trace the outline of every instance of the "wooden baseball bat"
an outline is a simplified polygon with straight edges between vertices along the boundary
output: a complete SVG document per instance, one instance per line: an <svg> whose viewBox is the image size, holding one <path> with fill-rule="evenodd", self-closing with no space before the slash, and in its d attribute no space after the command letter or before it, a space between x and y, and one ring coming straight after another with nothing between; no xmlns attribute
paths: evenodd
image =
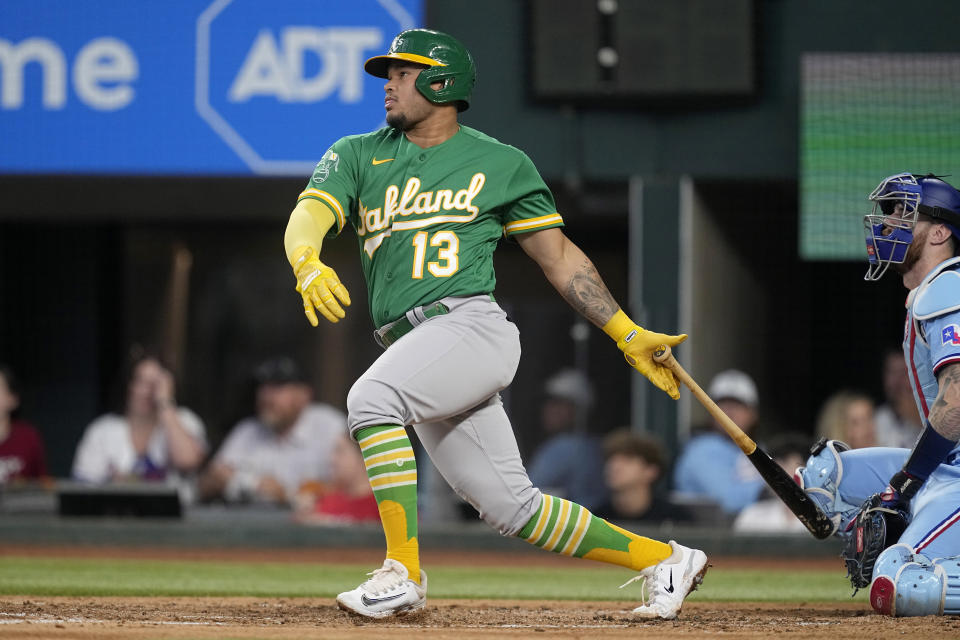
<svg viewBox="0 0 960 640"><path fill-rule="evenodd" d="M669 345L660 345L654 354L654 360L668 367L684 385L689 388L697 399L720 425L727 434L747 456L768 485L815 537L821 539L829 537L833 531L833 523L819 507L802 489L789 474L761 448L732 420L727 416L682 367L672 354Z"/></svg>
<svg viewBox="0 0 960 640"><path fill-rule="evenodd" d="M162 333L162 354L175 377L179 379L183 372L189 297L190 276L192 265L192 253L184 244L178 243L173 246L170 271L165 298Z"/></svg>

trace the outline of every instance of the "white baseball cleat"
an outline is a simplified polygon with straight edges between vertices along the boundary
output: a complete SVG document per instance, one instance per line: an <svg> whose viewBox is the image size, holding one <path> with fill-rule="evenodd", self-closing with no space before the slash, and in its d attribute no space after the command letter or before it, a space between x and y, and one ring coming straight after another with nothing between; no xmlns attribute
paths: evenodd
<svg viewBox="0 0 960 640"><path fill-rule="evenodd" d="M638 576L627 582L624 586L638 579L644 579L643 590L650 595L642 596L642 604L632 611L637 616L643 618L675 619L680 612L685 598L701 584L708 567L706 555L702 551L685 547L671 540L669 544L673 551L672 555L654 566L644 569Z"/></svg>
<svg viewBox="0 0 960 640"><path fill-rule="evenodd" d="M406 615L423 609L426 603L427 577L425 572L421 570L420 585L410 580L406 567L398 561L387 558L381 567L367 575L372 576L356 588L339 594L336 599L339 608L348 612L371 618L381 618Z"/></svg>

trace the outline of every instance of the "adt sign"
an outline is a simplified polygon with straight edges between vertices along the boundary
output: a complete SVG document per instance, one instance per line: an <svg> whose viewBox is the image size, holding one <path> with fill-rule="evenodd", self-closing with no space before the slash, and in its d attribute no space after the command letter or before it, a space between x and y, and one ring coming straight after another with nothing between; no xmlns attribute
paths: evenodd
<svg viewBox="0 0 960 640"><path fill-rule="evenodd" d="M363 72L363 61L386 50L392 37L401 30L416 26L417 18L397 0L353 0L349 2L318 2L314 0L289 0L279 3L256 0L216 0L197 19L196 112L256 174L307 174L336 136L369 131L382 123L383 81Z"/></svg>
<svg viewBox="0 0 960 640"><path fill-rule="evenodd" d="M385 51L395 33L421 24L423 0L168 0L158 2L37 0L0 0L0 173L290 175L309 176L325 149L340 136L372 130L383 124L383 81L363 73L366 58Z"/></svg>

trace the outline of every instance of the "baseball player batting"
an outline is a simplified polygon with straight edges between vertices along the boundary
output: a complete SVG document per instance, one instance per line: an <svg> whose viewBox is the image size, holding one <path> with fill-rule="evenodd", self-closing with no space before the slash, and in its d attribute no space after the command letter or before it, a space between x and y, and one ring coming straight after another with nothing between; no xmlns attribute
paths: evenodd
<svg viewBox="0 0 960 640"><path fill-rule="evenodd" d="M366 61L365 71L385 80L386 129L340 139L324 154L290 217L284 244L309 321L317 326L317 313L333 323L344 317L351 298L333 269L319 261L322 239L339 235L348 223L356 232L376 338L385 351L353 385L347 400L349 430L361 448L385 532L386 560L363 584L336 597L340 608L363 617L380 618L416 612L426 605L427 575L419 566L417 510L417 467L406 429L412 427L444 479L498 531L553 552L620 565L641 573L649 596L634 611L638 617L676 618L687 595L700 583L708 565L704 552L642 537L606 522L574 502L541 493L528 479L499 392L512 382L521 353L518 330L494 299L495 278L492 255L501 236L516 240L570 305L610 336L633 366L675 399L680 396L673 372L652 360L653 351L662 343L675 346L687 338L642 330L618 307L590 260L564 235L553 197L526 154L458 123L458 113L468 108L475 79L474 59L461 43L445 33L415 28L398 34L386 54Z"/></svg>
<svg viewBox="0 0 960 640"><path fill-rule="evenodd" d="M885 178L870 195L875 209L864 218L869 262L866 280L877 280L891 267L900 274L908 291L903 349L917 406L925 425L912 449L876 447L852 450L838 441L820 441L798 476L804 489L833 521L836 535L848 540L843 553L852 585L856 588L870 588L870 604L879 613L900 617L960 613L960 392L960 192L938 177L902 173Z"/></svg>

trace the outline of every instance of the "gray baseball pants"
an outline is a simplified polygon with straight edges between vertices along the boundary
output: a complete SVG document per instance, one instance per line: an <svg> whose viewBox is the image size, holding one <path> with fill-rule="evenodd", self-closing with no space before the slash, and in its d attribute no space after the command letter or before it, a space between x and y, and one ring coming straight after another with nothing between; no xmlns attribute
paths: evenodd
<svg viewBox="0 0 960 640"><path fill-rule="evenodd" d="M441 300L451 312L424 320L388 348L353 385L347 397L348 421L351 436L364 427L384 425L412 426L435 466L457 494L477 509L483 519L504 535L515 535L541 506L541 492L533 486L523 466L512 428L498 394L513 380L520 357L519 332L500 306L486 294L469 297L452 297Z"/></svg>

